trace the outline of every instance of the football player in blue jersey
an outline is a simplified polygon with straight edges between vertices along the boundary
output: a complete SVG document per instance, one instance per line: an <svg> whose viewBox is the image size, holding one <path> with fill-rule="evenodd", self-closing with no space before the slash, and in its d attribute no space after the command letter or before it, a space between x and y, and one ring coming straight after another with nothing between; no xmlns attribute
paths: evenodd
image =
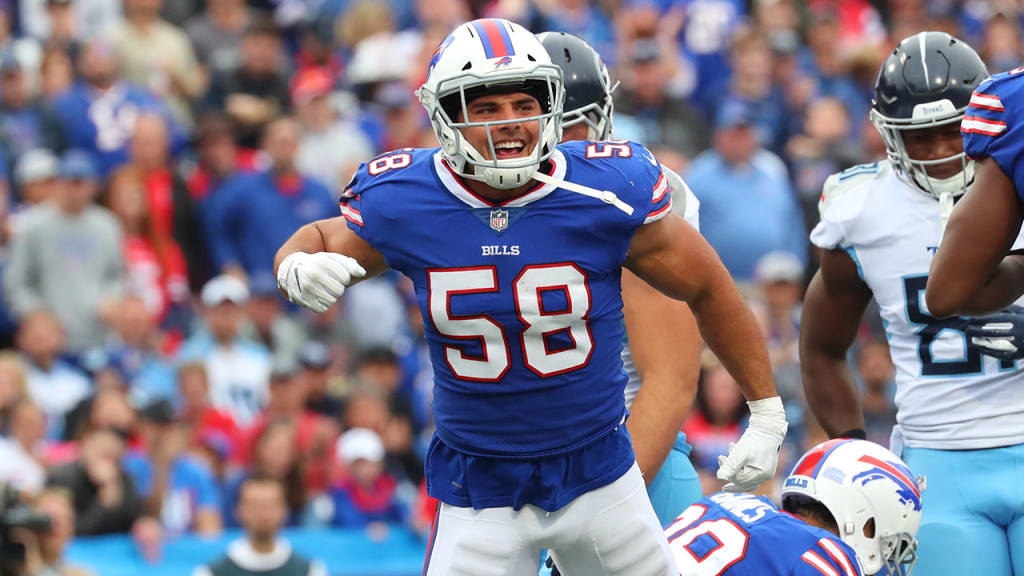
<svg viewBox="0 0 1024 576"><path fill-rule="evenodd" d="M717 493L687 508L665 531L680 573L689 576L854 576L879 574L906 576L917 561L915 536L921 520L922 494L911 471L898 457L879 445L864 440L836 439L819 444L803 455L783 485L781 512L766 498L745 494Z"/></svg>
<svg viewBox="0 0 1024 576"><path fill-rule="evenodd" d="M699 478L689 459L690 447L680 429L695 396L702 344L694 318L686 304L663 295L625 269L622 274L622 297L627 338L623 346L623 363L629 378L626 388L626 405L631 413L627 423L638 465L645 478L652 504L662 524L672 520L678 511L702 497ZM563 117L563 142L579 140L605 141L611 139L613 127L613 85L605 64L598 53L582 38L562 32L549 32L537 35L553 61L562 71L565 90L565 111ZM674 210L699 231L698 211L699 202L677 174L662 165L674 201Z"/></svg>
<svg viewBox="0 0 1024 576"><path fill-rule="evenodd" d="M671 211L671 195L659 165L644 147L631 143L584 142L559 145L564 97L561 74L533 33L507 20L487 19L462 24L439 45L418 94L441 145L440 149L405 149L382 155L360 167L341 197L341 217L305 225L279 249L275 262L279 286L289 299L319 313L329 308L354 280L394 268L412 279L423 316L435 378L433 410L436 429L424 466L428 493L440 500L423 572L430 576L487 573L514 576L536 574L539 550L547 547L568 575L667 575L675 572L668 545L646 494L625 425L620 278L623 265L668 295L688 301L709 343L733 374L753 390L750 425L724 461L731 490L754 486L773 476L787 424L774 388L762 334L723 265L701 236Z"/></svg>

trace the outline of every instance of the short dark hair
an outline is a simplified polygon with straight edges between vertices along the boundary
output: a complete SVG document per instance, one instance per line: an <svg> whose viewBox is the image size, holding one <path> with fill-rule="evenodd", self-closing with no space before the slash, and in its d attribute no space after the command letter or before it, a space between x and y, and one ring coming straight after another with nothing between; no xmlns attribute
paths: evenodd
<svg viewBox="0 0 1024 576"><path fill-rule="evenodd" d="M795 516L811 519L817 524L822 526L836 534L839 534L838 524L830 511L821 503L817 501L804 498L788 498L783 501L783 509L791 514Z"/></svg>

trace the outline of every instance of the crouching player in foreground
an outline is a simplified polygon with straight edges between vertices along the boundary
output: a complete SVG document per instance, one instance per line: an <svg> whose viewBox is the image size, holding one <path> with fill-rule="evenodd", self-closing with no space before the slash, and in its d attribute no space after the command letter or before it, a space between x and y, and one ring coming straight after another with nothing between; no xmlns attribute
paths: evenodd
<svg viewBox="0 0 1024 576"><path fill-rule="evenodd" d="M420 94L442 148L395 151L362 165L342 195L342 216L304 226L277 253L278 284L291 300L320 313L334 303L353 279L395 268L413 280L423 316L435 377L433 408L436 432L426 457L427 492L441 501L424 569L426 575L534 576L541 548L549 548L567 576L621 575L666 576L675 572L668 544L646 494L625 425L620 278L623 265L669 296L687 300L704 330L703 336L736 378L755 390L751 425L730 454L728 481L740 485L772 478L787 425L773 385L763 336L723 265L702 237L671 210L671 198L659 165L642 146L629 143L572 143L559 146L564 95L561 73L534 35L510 21L487 19L460 25L437 49Z"/></svg>
<svg viewBox="0 0 1024 576"><path fill-rule="evenodd" d="M716 493L689 507L665 530L680 573L687 576L852 576L880 574L906 576L916 560L916 535L921 517L921 493L912 473L900 459L881 446L864 440L836 439L819 444L802 457L784 483L781 512L766 498L746 494Z"/></svg>

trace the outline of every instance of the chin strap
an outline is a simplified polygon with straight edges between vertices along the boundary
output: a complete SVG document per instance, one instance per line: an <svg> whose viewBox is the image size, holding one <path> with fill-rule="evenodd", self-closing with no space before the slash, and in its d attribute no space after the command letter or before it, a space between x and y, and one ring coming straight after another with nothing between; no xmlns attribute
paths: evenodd
<svg viewBox="0 0 1024 576"><path fill-rule="evenodd" d="M585 186L549 176L538 171L531 177L535 180L586 196L600 200L617 208L628 215L633 215L634 211L633 207L618 198L616 194L607 190L601 191Z"/></svg>

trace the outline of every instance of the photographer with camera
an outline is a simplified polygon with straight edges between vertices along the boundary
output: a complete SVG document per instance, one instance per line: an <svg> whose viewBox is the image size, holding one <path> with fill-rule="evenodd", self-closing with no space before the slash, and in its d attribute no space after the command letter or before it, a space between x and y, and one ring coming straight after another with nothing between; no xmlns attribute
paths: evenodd
<svg viewBox="0 0 1024 576"><path fill-rule="evenodd" d="M35 519L49 519L49 528L41 528L40 524L9 529L8 540L21 547L20 562L10 562L7 574L22 576L91 576L91 572L67 565L64 560L64 554L66 547L74 535L75 515L70 494L66 490L59 488L49 488L42 491L35 499L31 510Z"/></svg>

